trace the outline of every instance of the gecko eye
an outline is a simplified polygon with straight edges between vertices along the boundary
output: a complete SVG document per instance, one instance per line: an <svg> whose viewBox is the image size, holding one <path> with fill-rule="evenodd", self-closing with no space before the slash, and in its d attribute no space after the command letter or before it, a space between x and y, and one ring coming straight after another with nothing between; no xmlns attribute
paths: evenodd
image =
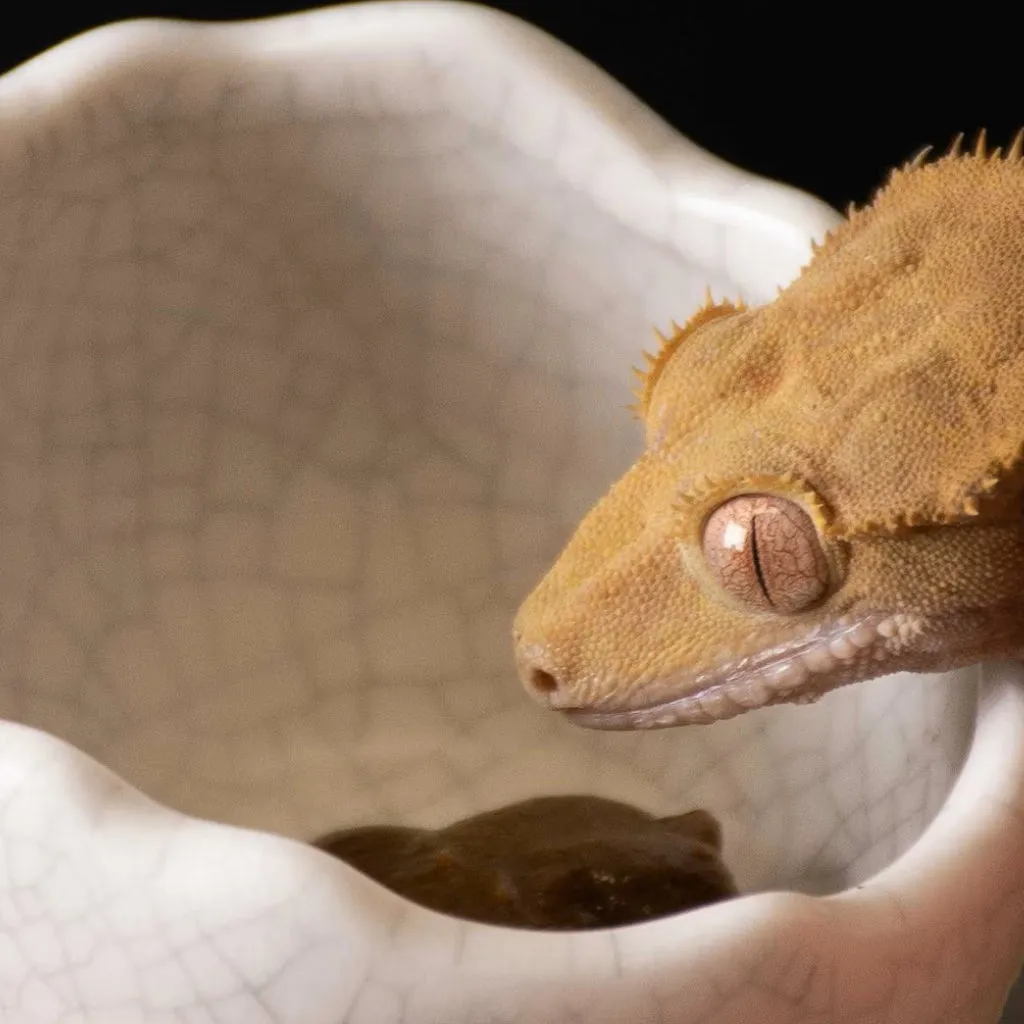
<svg viewBox="0 0 1024 1024"><path fill-rule="evenodd" d="M711 573L726 592L737 601L757 609L787 613L803 611L824 595L828 586L828 566L814 525L807 513L793 501L769 494L745 494L731 498L718 507L706 521L703 536L703 553Z"/></svg>

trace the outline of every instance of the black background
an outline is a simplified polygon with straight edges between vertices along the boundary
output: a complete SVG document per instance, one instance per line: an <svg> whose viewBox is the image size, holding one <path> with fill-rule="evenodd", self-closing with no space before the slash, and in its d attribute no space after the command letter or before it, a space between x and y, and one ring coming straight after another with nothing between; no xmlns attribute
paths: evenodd
<svg viewBox="0 0 1024 1024"><path fill-rule="evenodd" d="M678 0L613 2L554 0L495 0L488 4L524 18L566 42L613 75L684 134L716 154L750 170L807 189L843 210L849 201L864 202L889 169L929 143L942 151L959 131L973 139L980 127L988 128L990 142L1001 144L1024 122L1024 55L1016 5L984 4L764 3ZM18 5L17 17L7 18L0 40L1 71L78 32L114 20L146 16L226 20L266 16L323 5L253 0L209 4L198 0L83 0L61 8L54 4Z"/></svg>

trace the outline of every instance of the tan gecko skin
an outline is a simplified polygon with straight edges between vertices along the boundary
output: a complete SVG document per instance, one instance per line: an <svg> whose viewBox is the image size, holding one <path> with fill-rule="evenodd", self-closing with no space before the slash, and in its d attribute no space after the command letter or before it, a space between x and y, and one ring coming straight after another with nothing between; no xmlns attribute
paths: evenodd
<svg viewBox="0 0 1024 1024"><path fill-rule="evenodd" d="M868 207L855 212L823 241L797 279L763 308L710 302L647 358L636 409L647 429L645 452L586 517L556 563L521 607L514 629L519 672L531 694L581 725L615 730L713 722L769 704L811 701L838 687L896 671L939 671L1024 651L1024 165L1020 135L1007 154L986 152L983 134L974 152L927 161L924 154L896 172Z"/></svg>

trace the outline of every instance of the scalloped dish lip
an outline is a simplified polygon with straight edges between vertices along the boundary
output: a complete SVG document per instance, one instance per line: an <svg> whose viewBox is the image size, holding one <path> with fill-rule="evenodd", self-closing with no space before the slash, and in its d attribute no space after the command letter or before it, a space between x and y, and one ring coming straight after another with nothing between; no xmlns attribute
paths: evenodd
<svg viewBox="0 0 1024 1024"><path fill-rule="evenodd" d="M763 950L783 949L788 965L758 1014L765 1023L807 1024L822 1017L792 1007L813 989L820 1006L837 997L870 1009L842 1021L861 1024L882 1000L912 1010L955 995L962 975L928 974L961 939L962 924L991 912L1014 949L1024 954L1024 927L1003 910L1024 887L1024 867L1015 859L1024 804L1024 666L1002 662L977 668L979 700L974 732L964 763L939 813L908 850L862 884L825 898L789 893L758 893L687 913L687 934L703 941L681 944L675 918L615 930L599 952L594 938L556 937L457 922L420 910L366 882L328 856L288 839L201 821L152 802L119 777L109 781L80 750L43 732L60 784L53 799L99 800L94 791L106 786L133 826L150 814L149 828L205 836L212 849L231 843L260 845L281 892L311 892L310 934L335 934L339 948L354 950L342 966L357 979L344 989L335 956L316 978L339 1002L372 981L387 996L391 980L417 973L410 987L451 1000L436 1015L427 1001L422 1020L470 1020L498 988L587 998L642 993L652 986L665 993L665 1024L691 1024L717 995L717 977L702 974L689 1002L687 972L707 971L714 958L757 959ZM768 236L795 262L810 235L831 225L838 215L812 196L728 165L683 138L601 70L533 27L493 10L451 0L368 0L350 5L225 24L148 19L106 25L59 44L0 77L0 120L5 128L0 177L46 158L32 148L50 116L96 99L107 83L141 72L151 63L192 68L195 58L250 64L337 46L347 54L363 46L391 53L435 44L442 52L466 43L489 49L495 60L524 69L546 89L558 90L661 180L678 208ZM964 1003L957 1024L983 1024L985 1009L996 1005L1004 976L1013 978L1015 953L983 974L976 957L953 958L981 991L978 1016ZM935 984L918 994L913 973L906 993L890 961L898 955ZM322 1021L322 1008L307 1009L308 989L295 985L291 997L304 1008L288 1024ZM172 875L192 899L210 880L180 872ZM129 826L98 850L124 849L134 834ZM326 907L347 915L341 925L314 917ZM405 1008L383 1017L378 1005L372 1024L403 1020ZM304 872L320 876L306 887L293 879ZM749 1018L723 1013L722 1024L736 1024ZM434 937L441 953L421 948ZM29 728L0 722L20 735ZM26 739L26 751L46 760ZM579 1019L567 1010L558 1020Z"/></svg>

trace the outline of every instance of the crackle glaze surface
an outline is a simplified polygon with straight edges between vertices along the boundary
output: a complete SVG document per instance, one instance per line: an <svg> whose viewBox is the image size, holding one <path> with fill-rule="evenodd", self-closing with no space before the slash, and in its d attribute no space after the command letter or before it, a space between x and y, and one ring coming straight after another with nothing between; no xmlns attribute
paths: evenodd
<svg viewBox="0 0 1024 1024"><path fill-rule="evenodd" d="M688 314L705 291L762 302L794 274L836 214L806 196L739 172L680 139L596 70L530 28L478 9L425 3L365 5L234 27L127 24L79 38L0 80L0 713L0 1020L23 1024L523 1024L991 1022L1024 949L1024 866L1013 857L1021 838L1024 706L1009 665L944 678L898 676L834 694L814 707L773 709L709 728L634 735L584 733L541 711L519 691L511 661L511 613L589 505L639 448L640 432L625 412L631 367L653 326ZM462 924L408 905L300 841L349 823L390 822L431 826L533 794L595 792L664 813L705 805L724 821L727 859L750 897L677 918L610 932L548 936Z"/></svg>

